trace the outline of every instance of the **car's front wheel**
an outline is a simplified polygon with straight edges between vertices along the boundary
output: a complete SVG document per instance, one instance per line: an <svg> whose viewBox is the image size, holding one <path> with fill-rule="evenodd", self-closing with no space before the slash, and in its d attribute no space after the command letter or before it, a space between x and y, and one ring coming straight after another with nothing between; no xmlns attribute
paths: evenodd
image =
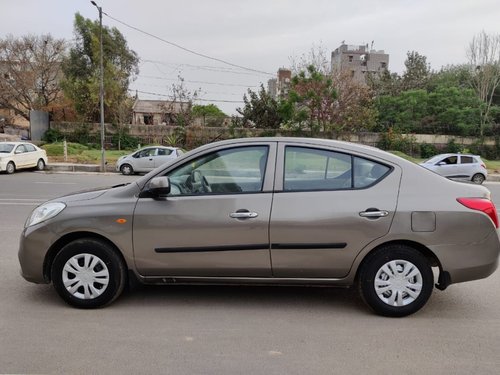
<svg viewBox="0 0 500 375"><path fill-rule="evenodd" d="M121 173L124 175L130 175L134 173L133 167L131 165L127 164L123 164L120 168Z"/></svg>
<svg viewBox="0 0 500 375"><path fill-rule="evenodd" d="M54 259L51 270L52 282L57 292L68 304L80 308L95 308L104 306L115 300L122 292L125 284L126 272L123 262L114 249L106 243L97 239L89 238L75 240L64 246Z"/></svg>
<svg viewBox="0 0 500 375"><path fill-rule="evenodd" d="M476 173L472 178L472 182L476 183L477 184L482 184L485 180L485 176L480 173Z"/></svg>
<svg viewBox="0 0 500 375"><path fill-rule="evenodd" d="M425 305L432 292L434 281L432 269L425 257L415 249L404 245L391 245L377 250L368 256L361 266L359 274L359 287L362 298L375 312L383 316L400 317L415 313Z"/></svg>

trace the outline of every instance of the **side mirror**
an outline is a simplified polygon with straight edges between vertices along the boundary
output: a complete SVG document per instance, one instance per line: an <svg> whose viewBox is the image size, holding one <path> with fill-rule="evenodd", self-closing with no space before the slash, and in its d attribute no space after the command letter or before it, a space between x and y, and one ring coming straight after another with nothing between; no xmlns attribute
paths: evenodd
<svg viewBox="0 0 500 375"><path fill-rule="evenodd" d="M447 165L446 164L446 163L442 161L436 164L439 166Z"/></svg>
<svg viewBox="0 0 500 375"><path fill-rule="evenodd" d="M170 193L171 187L170 183L169 178L165 176L160 176L162 177L156 177L152 179L149 183L147 192L148 192L151 197L161 198L165 197Z"/></svg>

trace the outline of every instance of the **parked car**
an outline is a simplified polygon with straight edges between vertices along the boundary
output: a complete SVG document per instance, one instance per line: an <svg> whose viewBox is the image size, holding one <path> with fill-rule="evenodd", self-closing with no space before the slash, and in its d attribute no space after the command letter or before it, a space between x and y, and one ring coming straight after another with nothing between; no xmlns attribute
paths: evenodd
<svg viewBox="0 0 500 375"><path fill-rule="evenodd" d="M449 180L399 157L371 147L336 141L293 138L255 138L224 141L206 145L189 152L127 185L78 193L51 200L36 208L28 218L20 240L19 258L24 279L37 283L53 283L56 291L67 303L80 308L94 308L109 304L119 296L127 282L138 281L145 284L185 284L189 283L358 286L364 300L377 313L389 316L404 316L416 312L426 303L434 287L434 270L438 276L436 287L443 290L451 284L488 277L497 268L500 250L497 212L486 187Z"/></svg>
<svg viewBox="0 0 500 375"><path fill-rule="evenodd" d="M120 171L123 175L128 175L141 172L148 172L160 166L169 161L174 159L183 154L183 152L180 148L160 146L149 146L141 149L131 154L120 157L116 164L116 171Z"/></svg>
<svg viewBox="0 0 500 375"><path fill-rule="evenodd" d="M0 172L5 172L12 175L16 170L26 168L35 168L42 171L47 163L47 158L46 151L28 142L0 142Z"/></svg>
<svg viewBox="0 0 500 375"><path fill-rule="evenodd" d="M477 184L481 184L486 180L488 173L485 164L478 155L448 153L437 155L422 163L420 165L445 177L452 179L457 179L471 181Z"/></svg>

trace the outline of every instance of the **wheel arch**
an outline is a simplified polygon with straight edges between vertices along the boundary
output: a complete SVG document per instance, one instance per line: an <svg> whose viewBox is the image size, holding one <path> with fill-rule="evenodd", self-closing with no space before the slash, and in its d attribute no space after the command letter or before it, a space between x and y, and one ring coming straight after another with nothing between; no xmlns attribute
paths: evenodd
<svg viewBox="0 0 500 375"><path fill-rule="evenodd" d="M390 240L392 241L385 242L378 245L369 251L365 254L363 256L356 268L355 281L358 282L359 278L359 273L363 265L366 261L373 253L382 248L393 245L402 245L410 247L414 249L420 253L426 258L429 263L431 267L438 267L439 269L440 279L443 272L442 266L437 256L427 247L421 243L409 240Z"/></svg>
<svg viewBox="0 0 500 375"><path fill-rule="evenodd" d="M75 232L69 233L63 236L56 241L49 249L45 257L43 268L43 274L44 278L47 282L51 282L51 270L53 262L56 256L61 250L65 246L71 242L80 239L86 238L99 240L107 244L114 250L121 260L126 269L129 270L129 267L122 253L118 247L111 241L107 238L99 234L92 232L83 231L81 232Z"/></svg>

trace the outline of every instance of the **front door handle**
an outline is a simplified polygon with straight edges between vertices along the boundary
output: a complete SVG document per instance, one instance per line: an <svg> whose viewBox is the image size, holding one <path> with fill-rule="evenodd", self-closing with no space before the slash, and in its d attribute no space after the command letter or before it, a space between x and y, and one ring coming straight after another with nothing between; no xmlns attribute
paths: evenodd
<svg viewBox="0 0 500 375"><path fill-rule="evenodd" d="M368 210L361 212L358 214L362 217L371 218L376 218L385 217L389 215L389 212L385 210L381 210L369 209Z"/></svg>
<svg viewBox="0 0 500 375"><path fill-rule="evenodd" d="M237 219L241 219L254 218L258 217L258 213L254 212L250 212L246 210L237 210L239 211L230 214L229 216L232 218Z"/></svg>

